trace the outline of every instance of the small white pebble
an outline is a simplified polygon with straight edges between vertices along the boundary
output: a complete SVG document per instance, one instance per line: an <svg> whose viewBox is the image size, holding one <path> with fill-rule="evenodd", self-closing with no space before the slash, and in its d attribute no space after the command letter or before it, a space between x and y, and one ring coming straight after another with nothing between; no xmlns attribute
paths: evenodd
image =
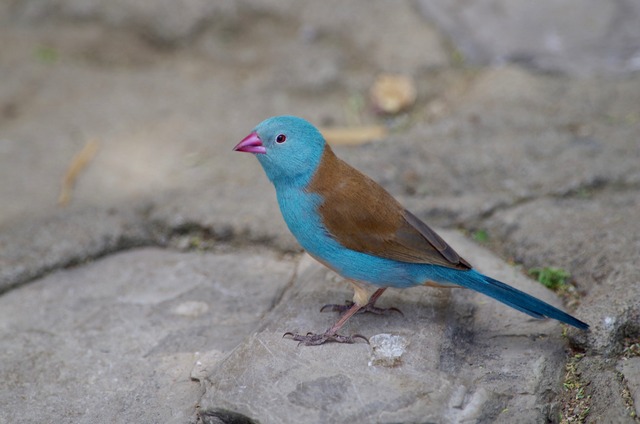
<svg viewBox="0 0 640 424"><path fill-rule="evenodd" d="M400 364L402 355L404 354L409 343L407 339L401 336L388 334L377 334L379 335L372 336L369 341L372 348L372 356L368 365L371 366L375 365L379 366L392 367Z"/></svg>
<svg viewBox="0 0 640 424"><path fill-rule="evenodd" d="M205 313L209 310L209 306L207 303L200 301L186 301L181 303L172 309L172 313L178 315L184 316L195 317L201 315Z"/></svg>
<svg viewBox="0 0 640 424"><path fill-rule="evenodd" d="M604 325L607 329L611 329L613 326L615 322L615 318L613 317L605 317L604 320Z"/></svg>

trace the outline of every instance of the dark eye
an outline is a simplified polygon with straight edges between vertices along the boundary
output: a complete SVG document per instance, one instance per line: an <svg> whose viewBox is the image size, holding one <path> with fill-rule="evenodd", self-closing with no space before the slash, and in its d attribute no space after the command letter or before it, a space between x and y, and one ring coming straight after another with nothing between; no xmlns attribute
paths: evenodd
<svg viewBox="0 0 640 424"><path fill-rule="evenodd" d="M281 144L285 142L286 140L286 135L282 134L279 134L276 138L276 143Z"/></svg>

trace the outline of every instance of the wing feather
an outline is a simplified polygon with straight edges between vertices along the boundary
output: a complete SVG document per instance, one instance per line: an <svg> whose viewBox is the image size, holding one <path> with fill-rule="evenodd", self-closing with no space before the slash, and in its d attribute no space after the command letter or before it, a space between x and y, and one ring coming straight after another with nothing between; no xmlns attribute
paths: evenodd
<svg viewBox="0 0 640 424"><path fill-rule="evenodd" d="M459 269L470 269L471 265L456 253L436 232L410 212L405 209L383 188L372 180L336 157L327 145L317 172L306 190L320 194L323 199L319 212L327 229L333 237L345 247L361 252L403 262L433 264Z"/></svg>

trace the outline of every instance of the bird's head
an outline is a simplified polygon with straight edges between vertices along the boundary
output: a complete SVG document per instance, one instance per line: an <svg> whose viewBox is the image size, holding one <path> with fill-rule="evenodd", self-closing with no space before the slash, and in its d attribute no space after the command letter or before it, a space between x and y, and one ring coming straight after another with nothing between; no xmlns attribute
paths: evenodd
<svg viewBox="0 0 640 424"><path fill-rule="evenodd" d="M295 183L306 184L313 175L321 159L326 142L320 132L311 124L304 119L292 116L278 116L267 119L256 126L252 133L247 136L234 147L234 151L254 153L257 157L270 180L275 184L291 184Z"/></svg>

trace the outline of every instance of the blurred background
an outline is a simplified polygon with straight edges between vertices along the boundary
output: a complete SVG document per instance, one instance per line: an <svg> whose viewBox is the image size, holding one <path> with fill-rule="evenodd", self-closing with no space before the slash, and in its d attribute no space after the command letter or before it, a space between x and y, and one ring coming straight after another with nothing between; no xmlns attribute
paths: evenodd
<svg viewBox="0 0 640 424"><path fill-rule="evenodd" d="M638 121L637 105L609 106L626 93L626 85L637 85L632 75L640 66L640 5L632 0L604 3L596 1L476 1L328 2L183 0L179 1L7 0L0 5L2 47L0 57L1 198L0 223L53 209L62 189L60 185L74 157L89 143L91 159L66 203L106 206L166 191L201 191L203 187L264 181L255 165L236 173L237 165L251 160L228 154L230 147L263 118L279 114L298 114L322 126L364 127L355 140L370 141L370 125L383 125L397 135L415 127L443 123L438 137L418 141L408 156L401 146L371 148L357 164L379 169L379 178L398 193L459 193L469 188L495 191L528 189L526 181L513 181L529 162L564 154L569 144L583 152L598 152L609 137L594 135L597 130L589 121L594 115L625 124ZM496 165L491 157L498 155L491 136L481 135L490 126L509 135L511 147ZM458 144L424 166L422 152L443 143ZM383 90L377 99L372 94L375 83L390 74L404 79ZM542 137L541 132L562 131L553 147L526 138ZM523 135L517 126L548 117L550 121ZM491 180L481 187L495 167L505 168L499 188ZM467 155L461 143L480 147L472 154L475 165L457 157ZM615 88L599 88L603 78L617 78ZM450 183L446 172L468 173ZM523 145L527 150L522 158L514 156ZM424 187L423 178L430 176L429 188Z"/></svg>
<svg viewBox="0 0 640 424"><path fill-rule="evenodd" d="M258 245L284 256L301 251L282 223L272 188L254 158L230 150L263 119L278 114L298 114L320 127L340 156L378 181L417 215L436 227L456 228L528 273L562 275L562 284L549 283L570 311L594 326L591 336L570 336L573 352L591 351L598 358L585 367L596 401L578 406L595 418L615 409L626 418L640 398L640 386L622 384L618 373L598 374L602 364L640 354L639 293L640 219L640 3L636 0L475 0L349 1L237 0L3 0L0 4L0 293L5 293L50 272L136 246L160 246L239 253ZM625 370L626 381L640 381L640 362ZM600 422L617 422L611 414Z"/></svg>

